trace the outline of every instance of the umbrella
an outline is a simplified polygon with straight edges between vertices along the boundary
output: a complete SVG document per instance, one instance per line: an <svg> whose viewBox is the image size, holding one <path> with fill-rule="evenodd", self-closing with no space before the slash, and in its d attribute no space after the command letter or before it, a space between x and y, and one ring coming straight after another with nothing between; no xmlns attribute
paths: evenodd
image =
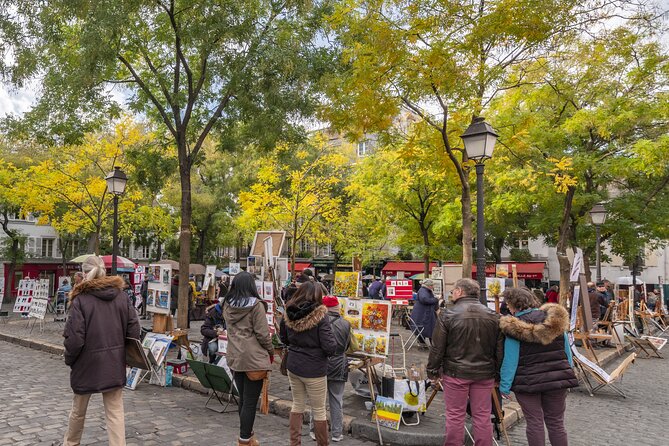
<svg viewBox="0 0 669 446"><path fill-rule="evenodd" d="M377 276L370 274L366 275L365 274L362 278L362 280L372 280L377 278Z"/></svg>
<svg viewBox="0 0 669 446"><path fill-rule="evenodd" d="M416 280L423 280L425 277L424 273L417 273L419 274L415 274L409 277L409 279Z"/></svg>
<svg viewBox="0 0 669 446"><path fill-rule="evenodd" d="M136 266L135 262L122 256L117 256L117 269L130 269L134 270ZM90 257L95 254L85 254L79 256L75 258L70 261L72 263L83 263ZM112 255L105 255L101 256L106 268L111 268L112 260Z"/></svg>
<svg viewBox="0 0 669 446"><path fill-rule="evenodd" d="M203 265L199 264L190 264L189 269L189 274L192 275L205 275L206 269L207 268Z"/></svg>
<svg viewBox="0 0 669 446"><path fill-rule="evenodd" d="M91 256L95 254L83 254L85 255L81 255L71 260L70 259L70 263L82 263Z"/></svg>
<svg viewBox="0 0 669 446"><path fill-rule="evenodd" d="M632 277L628 276L624 276L626 277L620 277L615 280L616 285L622 285L631 286L632 284ZM638 276L636 279L636 284L639 285L643 285L644 283Z"/></svg>
<svg viewBox="0 0 669 446"><path fill-rule="evenodd" d="M136 266L135 262L122 256L117 256L117 268L120 269L130 270L134 270ZM101 257L104 262L106 268L111 268L112 260L112 255L106 255Z"/></svg>

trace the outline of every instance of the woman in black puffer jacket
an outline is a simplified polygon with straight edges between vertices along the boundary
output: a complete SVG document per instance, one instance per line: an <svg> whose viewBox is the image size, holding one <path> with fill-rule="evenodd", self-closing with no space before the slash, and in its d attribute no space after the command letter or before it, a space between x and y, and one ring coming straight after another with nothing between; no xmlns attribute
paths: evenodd
<svg viewBox="0 0 669 446"><path fill-rule="evenodd" d="M289 423L291 446L299 446L301 442L301 434L305 405L307 398L312 409L312 417L314 421L314 431L318 446L328 445L328 432L326 416L328 357L335 353L336 344L326 308L322 303L322 289L311 281L302 284L287 303L286 314L280 325L280 339L288 348L287 369L293 400Z"/></svg>
<svg viewBox="0 0 669 446"><path fill-rule="evenodd" d="M557 304L546 304L538 308L535 296L526 288L511 288L504 291L503 298L513 316L503 316L500 321L500 328L506 336L503 361L501 371L500 390L502 394L508 395L512 389L522 409L527 423L526 432L529 446L545 446L544 422L547 428L551 446L568 446L567 434L564 424L567 389L578 386L578 381L572 368L572 356L566 331L569 326L569 316L565 308Z"/></svg>

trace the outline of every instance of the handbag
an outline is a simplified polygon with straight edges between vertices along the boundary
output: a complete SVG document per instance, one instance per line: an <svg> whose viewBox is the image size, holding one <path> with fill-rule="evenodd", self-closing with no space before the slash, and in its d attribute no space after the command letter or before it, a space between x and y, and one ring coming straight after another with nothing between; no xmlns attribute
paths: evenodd
<svg viewBox="0 0 669 446"><path fill-rule="evenodd" d="M287 348L284 348L280 365L280 372L283 376L287 376L288 374L287 366L288 350Z"/></svg>
<svg viewBox="0 0 669 446"><path fill-rule="evenodd" d="M257 371L246 371L245 373L248 379L252 381L257 381L265 379L267 377L268 371L266 370L261 370Z"/></svg>

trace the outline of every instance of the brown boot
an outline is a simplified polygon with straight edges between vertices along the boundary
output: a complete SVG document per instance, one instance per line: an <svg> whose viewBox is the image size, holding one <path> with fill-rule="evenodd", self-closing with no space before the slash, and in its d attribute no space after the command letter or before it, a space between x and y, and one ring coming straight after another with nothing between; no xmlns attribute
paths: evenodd
<svg viewBox="0 0 669 446"><path fill-rule="evenodd" d="M238 439L238 446L260 446L259 442L255 436L255 434L252 434L251 438L247 440L244 440Z"/></svg>
<svg viewBox="0 0 669 446"><path fill-rule="evenodd" d="M328 425L326 419L321 421L313 421L314 427L314 431L316 438L317 446L328 446L329 442Z"/></svg>
<svg viewBox="0 0 669 446"><path fill-rule="evenodd" d="M303 413L297 413L291 412L289 419L290 445L291 446L301 446L301 438L303 419Z"/></svg>

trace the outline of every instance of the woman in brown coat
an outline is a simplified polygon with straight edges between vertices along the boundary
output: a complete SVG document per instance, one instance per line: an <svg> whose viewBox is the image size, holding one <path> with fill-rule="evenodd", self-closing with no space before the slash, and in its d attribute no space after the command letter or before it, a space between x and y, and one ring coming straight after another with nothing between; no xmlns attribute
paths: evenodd
<svg viewBox="0 0 669 446"><path fill-rule="evenodd" d="M254 434L253 429L257 404L262 390L263 382L263 372L270 370L273 359L273 348L266 314L267 308L265 303L259 297L253 276L245 271L236 275L227 294L223 304L223 316L227 329L228 343L226 357L228 365L233 372L235 384L239 394L239 406L240 432L238 445L258 446L259 443Z"/></svg>
<svg viewBox="0 0 669 446"><path fill-rule="evenodd" d="M123 289L125 285L123 279L117 276L106 277L104 263L100 257L90 256L81 266L86 275L84 281L75 286L71 293L69 311L64 333L65 363L71 367L70 381L74 394L72 409L69 420L68 429L64 439L64 446L80 445L87 408L91 393L102 393L110 446L125 445L125 433L122 389L126 382L125 337L139 338L140 328L137 313Z"/></svg>

